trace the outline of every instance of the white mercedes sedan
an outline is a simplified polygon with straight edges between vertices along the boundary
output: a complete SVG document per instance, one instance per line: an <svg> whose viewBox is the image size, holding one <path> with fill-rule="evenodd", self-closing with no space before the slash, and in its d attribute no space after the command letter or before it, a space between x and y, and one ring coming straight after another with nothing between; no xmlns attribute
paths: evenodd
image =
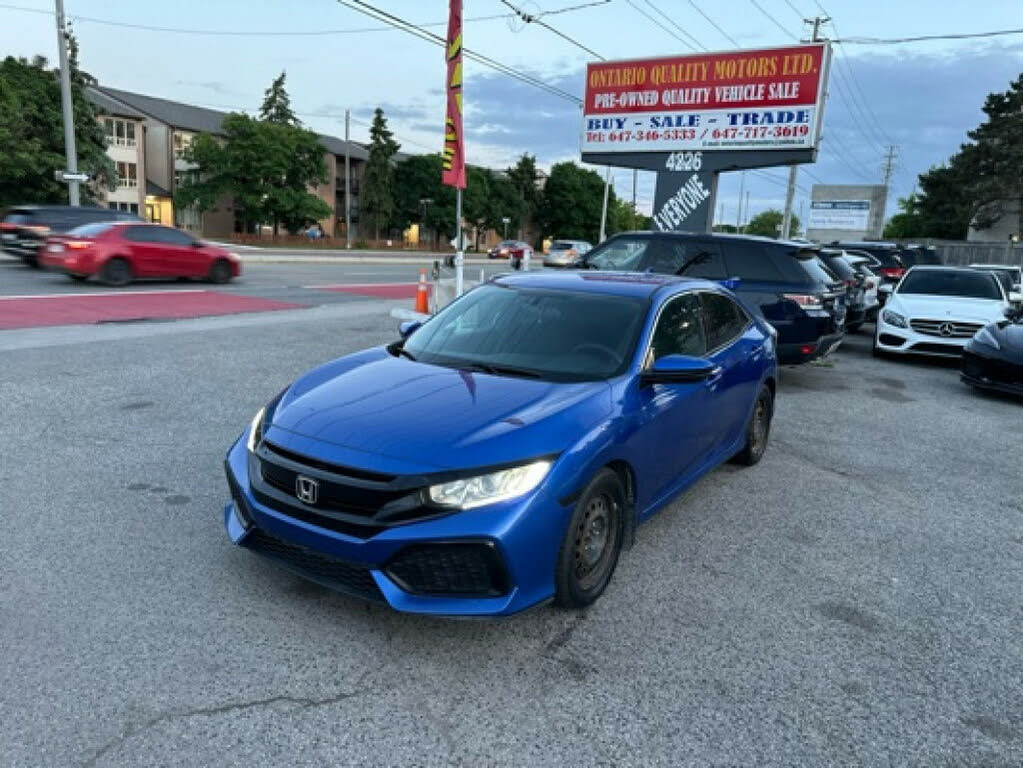
<svg viewBox="0 0 1023 768"><path fill-rule="evenodd" d="M1002 286L993 274L973 269L943 266L913 266L903 277L878 315L874 340L874 354L914 354L948 356L960 356L965 345L984 325L1003 319L1004 309L1010 306Z"/></svg>

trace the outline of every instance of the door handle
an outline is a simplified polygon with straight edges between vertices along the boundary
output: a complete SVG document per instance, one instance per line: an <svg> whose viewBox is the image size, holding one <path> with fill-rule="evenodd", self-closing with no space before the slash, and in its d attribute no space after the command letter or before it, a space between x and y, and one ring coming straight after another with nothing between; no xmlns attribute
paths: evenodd
<svg viewBox="0 0 1023 768"><path fill-rule="evenodd" d="M710 372L705 380L705 385L709 387L714 385L722 378L723 370L721 366L715 366Z"/></svg>

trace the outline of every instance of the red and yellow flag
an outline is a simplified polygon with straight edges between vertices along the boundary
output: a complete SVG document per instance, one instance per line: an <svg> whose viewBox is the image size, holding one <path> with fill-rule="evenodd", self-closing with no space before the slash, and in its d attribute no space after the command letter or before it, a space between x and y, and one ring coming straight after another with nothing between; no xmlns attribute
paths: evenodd
<svg viewBox="0 0 1023 768"><path fill-rule="evenodd" d="M443 184L464 189L466 185L462 115L462 0L450 0L450 10L446 52L447 68L445 89L447 96L442 179Z"/></svg>

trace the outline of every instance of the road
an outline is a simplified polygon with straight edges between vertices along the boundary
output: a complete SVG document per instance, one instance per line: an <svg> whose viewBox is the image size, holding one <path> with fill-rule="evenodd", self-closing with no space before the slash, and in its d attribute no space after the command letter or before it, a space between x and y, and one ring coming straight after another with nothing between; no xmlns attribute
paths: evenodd
<svg viewBox="0 0 1023 768"><path fill-rule="evenodd" d="M972 392L948 366L874 360L866 336L850 337L830 364L783 371L771 444L758 467L721 467L640 530L603 598L582 614L546 607L501 622L457 622L406 616L348 599L300 580L230 544L222 530L223 454L257 409L298 374L322 360L395 338L391 301L325 296L312 308L163 322L0 331L3 408L0 473L0 764L5 766L236 765L781 765L1018 766L1023 760L1023 482L1019 454L1023 404ZM391 280L392 272L267 267L228 289L294 301L314 280Z"/></svg>

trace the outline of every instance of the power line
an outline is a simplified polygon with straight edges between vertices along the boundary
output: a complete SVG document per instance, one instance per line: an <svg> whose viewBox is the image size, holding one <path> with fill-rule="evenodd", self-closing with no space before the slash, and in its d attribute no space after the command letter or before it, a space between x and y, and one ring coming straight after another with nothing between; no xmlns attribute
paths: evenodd
<svg viewBox="0 0 1023 768"><path fill-rule="evenodd" d="M350 9L384 22L426 41L445 48L447 43L444 38L427 31L416 25L373 6L361 0L337 0L338 3ZM557 87L524 73L484 55L463 47L462 52L465 57L513 78L569 101L581 107L582 99Z"/></svg>
<svg viewBox="0 0 1023 768"><path fill-rule="evenodd" d="M694 0L688 0L690 5L709 23L723 36L738 48L743 47L733 37L720 26L706 13L698 6Z"/></svg>
<svg viewBox="0 0 1023 768"><path fill-rule="evenodd" d="M779 29L787 36L795 40L799 39L790 32L771 14L766 10L755 0L750 0L750 3L756 8Z"/></svg>
<svg viewBox="0 0 1023 768"><path fill-rule="evenodd" d="M699 52L697 48L674 32L644 10L632 0L626 0L629 5L649 20L654 24L677 40L685 45L691 50Z"/></svg>
<svg viewBox="0 0 1023 768"><path fill-rule="evenodd" d="M864 45L875 45L942 40L950 40L971 39L1023 34L1023 29L1009 29L975 33L946 34L896 38L884 38L854 37L837 40L842 43Z"/></svg>
<svg viewBox="0 0 1023 768"><path fill-rule="evenodd" d="M542 20L539 15L530 14L517 7L507 0L501 0L501 2L513 11L526 24L534 23L539 25L568 42L585 51L591 55L603 61L604 57L578 41L547 23Z"/></svg>
<svg viewBox="0 0 1023 768"><path fill-rule="evenodd" d="M651 9L666 20L671 25L677 29L680 33L689 39L699 48L707 49L697 39L683 28L650 0L643 0Z"/></svg>
<svg viewBox="0 0 1023 768"><path fill-rule="evenodd" d="M797 8L791 0L785 0L785 2L788 6L797 16L801 20L805 20L804 14Z"/></svg>
<svg viewBox="0 0 1023 768"><path fill-rule="evenodd" d="M269 37L303 36L313 37L395 31L391 26L319 30L299 30L293 31L219 30L167 27L138 24L67 13L68 18L75 21L136 30L202 36ZM50 10L26 7L9 4L0 4L0 8L52 16L56 13ZM513 14L494 14L490 15L465 18L464 22L488 21L513 18ZM447 21L422 23L420 27L446 27Z"/></svg>

